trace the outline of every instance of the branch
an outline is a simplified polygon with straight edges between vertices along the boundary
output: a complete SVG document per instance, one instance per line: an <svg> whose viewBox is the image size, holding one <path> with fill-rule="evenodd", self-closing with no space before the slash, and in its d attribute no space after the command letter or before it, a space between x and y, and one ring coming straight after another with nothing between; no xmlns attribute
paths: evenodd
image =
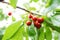
<svg viewBox="0 0 60 40"><path fill-rule="evenodd" d="M16 8L23 10L34 15L42 16L42 15L31 12L30 11L18 6ZM2 1L4 2L1 2L9 5L10 5L10 3Z"/></svg>

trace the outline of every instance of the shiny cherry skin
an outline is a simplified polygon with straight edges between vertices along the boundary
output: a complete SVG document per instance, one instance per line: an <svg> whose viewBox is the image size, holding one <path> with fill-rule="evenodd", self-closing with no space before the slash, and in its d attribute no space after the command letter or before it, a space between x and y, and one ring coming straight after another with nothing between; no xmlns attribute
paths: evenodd
<svg viewBox="0 0 60 40"><path fill-rule="evenodd" d="M37 20L35 23L34 21L34 25L38 30L41 26L41 25Z"/></svg>
<svg viewBox="0 0 60 40"><path fill-rule="evenodd" d="M36 21L37 19L36 15L35 17L34 15L32 18L33 21Z"/></svg>
<svg viewBox="0 0 60 40"><path fill-rule="evenodd" d="M36 20L40 23L43 23L44 19L43 18L39 18Z"/></svg>
<svg viewBox="0 0 60 40"><path fill-rule="evenodd" d="M34 16L31 14L30 13L28 17L31 18Z"/></svg>
<svg viewBox="0 0 60 40"><path fill-rule="evenodd" d="M28 27L29 26L31 25L31 21L27 21L26 23Z"/></svg>
<svg viewBox="0 0 60 40"><path fill-rule="evenodd" d="M9 12L8 15L11 16L12 14L13 13Z"/></svg>

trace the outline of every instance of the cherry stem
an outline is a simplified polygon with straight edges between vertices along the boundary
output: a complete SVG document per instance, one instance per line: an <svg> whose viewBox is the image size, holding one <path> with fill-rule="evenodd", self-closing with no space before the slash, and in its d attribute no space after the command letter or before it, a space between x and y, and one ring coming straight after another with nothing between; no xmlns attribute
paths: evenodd
<svg viewBox="0 0 60 40"><path fill-rule="evenodd" d="M17 6L16 8L23 10L34 15L43 16L38 14L37 14L25 9L21 7ZM4 2L1 2L9 5L10 5L10 3L2 1Z"/></svg>

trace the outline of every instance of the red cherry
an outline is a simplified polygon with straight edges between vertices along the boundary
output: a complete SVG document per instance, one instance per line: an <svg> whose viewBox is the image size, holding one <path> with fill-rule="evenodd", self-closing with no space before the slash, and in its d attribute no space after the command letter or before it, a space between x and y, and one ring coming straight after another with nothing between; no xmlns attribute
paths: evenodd
<svg viewBox="0 0 60 40"><path fill-rule="evenodd" d="M0 0L0 2L3 2L5 0Z"/></svg>
<svg viewBox="0 0 60 40"><path fill-rule="evenodd" d="M33 19L31 20L36 21L37 19L37 17L35 16L31 18Z"/></svg>
<svg viewBox="0 0 60 40"><path fill-rule="evenodd" d="M8 15L11 16L12 14L13 13L9 12Z"/></svg>
<svg viewBox="0 0 60 40"><path fill-rule="evenodd" d="M35 23L34 21L34 25L38 30L41 26L40 22L39 24L37 20Z"/></svg>
<svg viewBox="0 0 60 40"><path fill-rule="evenodd" d="M36 20L40 23L41 23L45 20L43 18L39 18Z"/></svg>
<svg viewBox="0 0 60 40"><path fill-rule="evenodd" d="M31 18L34 16L31 14L30 13L28 17Z"/></svg>
<svg viewBox="0 0 60 40"><path fill-rule="evenodd" d="M27 21L26 23L28 27L29 26L31 25L31 21Z"/></svg>

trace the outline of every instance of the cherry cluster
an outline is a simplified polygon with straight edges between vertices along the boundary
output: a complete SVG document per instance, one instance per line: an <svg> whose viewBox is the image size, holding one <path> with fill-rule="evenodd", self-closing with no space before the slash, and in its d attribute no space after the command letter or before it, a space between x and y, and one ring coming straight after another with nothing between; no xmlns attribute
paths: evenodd
<svg viewBox="0 0 60 40"><path fill-rule="evenodd" d="M42 23L43 23L44 20L45 19L41 17L39 18L31 14L29 14L28 18L32 20L32 21L28 20L26 23L28 27L29 26L33 23L31 22L33 21L34 26L38 29L40 28Z"/></svg>

